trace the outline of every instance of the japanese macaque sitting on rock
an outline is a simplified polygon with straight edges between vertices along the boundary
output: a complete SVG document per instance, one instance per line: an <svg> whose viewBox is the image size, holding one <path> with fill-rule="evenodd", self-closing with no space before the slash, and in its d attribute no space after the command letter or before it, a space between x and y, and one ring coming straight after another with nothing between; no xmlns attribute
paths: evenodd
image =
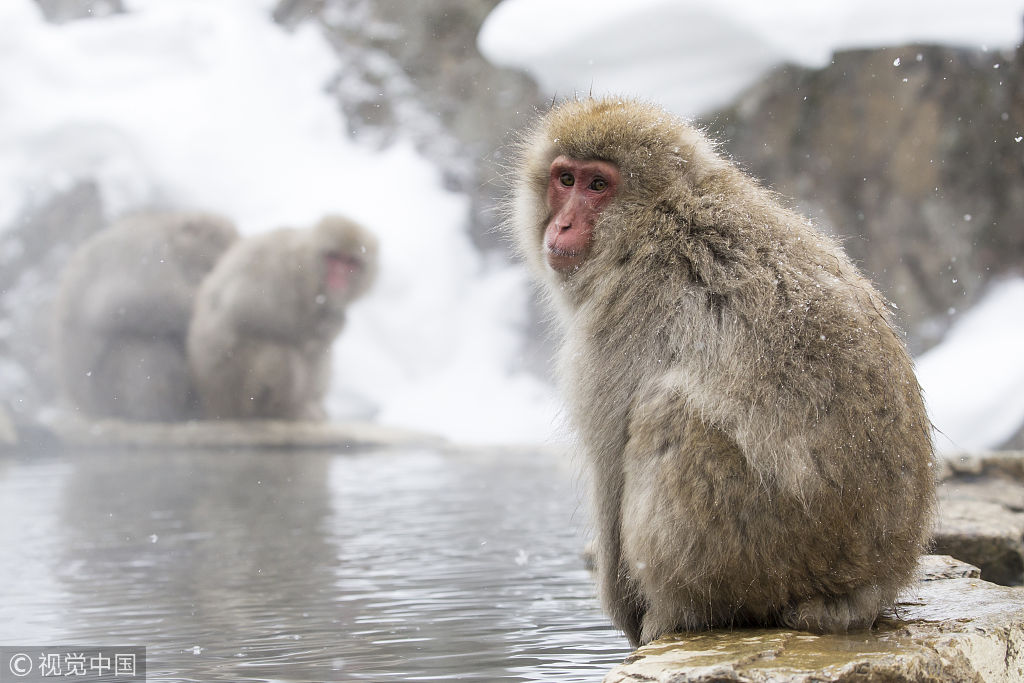
<svg viewBox="0 0 1024 683"><path fill-rule="evenodd" d="M719 155L698 131L660 108L620 98L570 101L549 111L524 137L515 169L510 226L522 255L543 285L565 335L559 362L560 378L593 473L600 591L605 608L635 646L670 632L745 625L782 625L821 633L868 627L913 578L918 557L929 536L934 494L931 429L909 356L889 321L885 301L836 243Z"/></svg>
<svg viewBox="0 0 1024 683"><path fill-rule="evenodd" d="M331 346L344 324L346 307L369 288L376 274L378 246L376 238L364 228L343 216L328 215L310 229L282 229L242 239L227 252L200 287L188 337L189 361L205 418L271 418L295 420L317 420L326 417L322 402L330 380Z"/></svg>

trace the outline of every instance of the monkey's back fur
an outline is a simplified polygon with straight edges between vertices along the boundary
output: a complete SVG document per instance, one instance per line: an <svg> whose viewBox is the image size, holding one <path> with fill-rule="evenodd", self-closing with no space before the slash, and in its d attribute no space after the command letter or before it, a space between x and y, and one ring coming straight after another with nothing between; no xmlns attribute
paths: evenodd
<svg viewBox="0 0 1024 683"><path fill-rule="evenodd" d="M510 222L519 250L542 281L565 330L558 367L573 418L593 470L599 579L604 606L635 645L675 630L754 624L834 632L869 626L911 578L928 535L935 498L931 431L910 358L888 319L885 302L834 242L723 158L699 132L657 107L612 98L564 103L546 115L522 138ZM594 227L590 256L577 270L563 275L545 265L543 235L550 213L545 200L551 162L560 155L613 162L621 173L621 185Z"/></svg>
<svg viewBox="0 0 1024 683"><path fill-rule="evenodd" d="M63 392L78 408L91 415L144 420L175 421L197 416L197 404L187 362L185 346L190 317L199 283L238 236L235 226L226 218L202 212L142 212L122 218L80 245L64 269L56 301L54 328L58 378Z"/></svg>

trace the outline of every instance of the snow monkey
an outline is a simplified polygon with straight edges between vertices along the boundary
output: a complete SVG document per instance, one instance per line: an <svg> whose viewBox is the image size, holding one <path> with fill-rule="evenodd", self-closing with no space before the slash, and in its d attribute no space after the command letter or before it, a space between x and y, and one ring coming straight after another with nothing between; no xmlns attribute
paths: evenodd
<svg viewBox="0 0 1024 683"><path fill-rule="evenodd" d="M199 283L238 235L236 229L227 219L204 213L138 213L122 219L88 240L75 252L65 269L57 295L55 334L58 379L64 393L77 408L92 416L165 421L182 420L196 415L197 405L186 358L186 335Z"/></svg>
<svg viewBox="0 0 1024 683"><path fill-rule="evenodd" d="M280 229L240 240L233 246L201 285L188 338L189 359L206 418L321 419L326 415L321 404L329 383L332 343L343 327L346 306L367 290L376 275L378 246L375 236L347 218L329 214L311 229Z"/></svg>
<svg viewBox="0 0 1024 683"><path fill-rule="evenodd" d="M703 135L659 107L612 98L566 102L552 110L524 135L514 170L510 226L521 254L543 284L565 332L557 369L595 482L598 581L605 609L635 647L673 631L740 625L781 625L818 633L868 627L911 579L929 533L934 497L931 430L910 358L887 318L885 301L836 244L717 153Z"/></svg>

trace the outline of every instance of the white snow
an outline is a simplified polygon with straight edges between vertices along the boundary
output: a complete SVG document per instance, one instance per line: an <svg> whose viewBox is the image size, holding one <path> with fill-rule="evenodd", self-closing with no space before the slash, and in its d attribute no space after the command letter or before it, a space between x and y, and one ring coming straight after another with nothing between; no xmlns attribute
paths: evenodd
<svg viewBox="0 0 1024 683"><path fill-rule="evenodd" d="M551 432L558 409L551 388L526 373L513 371L525 325L529 291L522 269L484 261L465 233L468 199L444 190L438 170L403 142L383 151L360 147L345 135L346 124L325 87L339 67L336 56L312 24L290 35L269 19L272 0L132 0L129 14L56 26L45 23L31 0L2 0L0 14L0 226L9 225L27 195L41 198L82 178L98 176L108 210L113 214L154 204L212 209L233 218L247 234L285 225L305 226L329 211L350 215L377 233L381 241L381 276L371 295L355 304L335 349L335 374L327 409L335 416L375 413L381 422L442 433L461 442L541 441Z"/></svg>
<svg viewBox="0 0 1024 683"><path fill-rule="evenodd" d="M553 3L546 0L503 0L487 19L478 39L479 48L493 63L527 69L548 92L570 97L573 93L615 94L653 100L683 115L696 115L729 102L740 90L752 84L769 69L787 61L817 67L827 65L835 49L897 45L914 42L1011 48L1021 43L1024 3L1020 0L936 0L931 2L879 0L788 0L770 3L760 0L590 0L585 3Z"/></svg>
<svg viewBox="0 0 1024 683"><path fill-rule="evenodd" d="M987 449L1005 442L1024 424L1024 278L1004 281L993 286L980 303L962 315L942 343L922 355L917 362L917 370L932 421L940 432L936 439L937 450L947 453Z"/></svg>

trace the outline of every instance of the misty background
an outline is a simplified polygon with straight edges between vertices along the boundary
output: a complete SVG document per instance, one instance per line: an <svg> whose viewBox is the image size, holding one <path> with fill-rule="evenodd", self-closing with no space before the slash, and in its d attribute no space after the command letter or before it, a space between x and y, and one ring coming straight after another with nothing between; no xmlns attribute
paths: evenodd
<svg viewBox="0 0 1024 683"><path fill-rule="evenodd" d="M345 213L377 233L381 242L381 276L372 293L354 305L337 344L328 413L437 432L463 443L538 443L564 439L562 407L548 376L552 334L527 279L497 231L513 134L557 98L615 93L652 100L696 121L739 163L844 242L847 250L889 298L916 362L943 451L1024 445L1024 50L1024 2L784 2L656 0L551 4L542 0L174 0L5 0L0 6L0 322L0 404L21 424L50 419L59 409L51 367L50 314L60 270L77 244L127 211L158 208L211 210L231 217L245 235L284 226L308 226L325 213Z"/></svg>

